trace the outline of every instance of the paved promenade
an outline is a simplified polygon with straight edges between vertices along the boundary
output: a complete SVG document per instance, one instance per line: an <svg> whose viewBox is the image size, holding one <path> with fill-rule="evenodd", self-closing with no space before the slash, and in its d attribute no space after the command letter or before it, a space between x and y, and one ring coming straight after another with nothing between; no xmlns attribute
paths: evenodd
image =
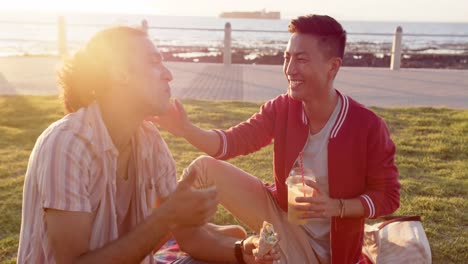
<svg viewBox="0 0 468 264"><path fill-rule="evenodd" d="M349 95L366 105L385 107L412 106L430 106L468 109L468 70L407 69L393 71L383 68L343 67L340 71L334 86L344 93ZM180 98L186 98L216 100L237 100L263 102L285 92L287 88L287 82L282 72L282 66L258 65L239 65L225 66L221 64L167 62L168 67L172 72L175 79L171 83L173 95ZM0 94L43 95L58 93L55 78L55 70L59 62L57 58L49 57L30 58L26 57L13 57L9 58L0 58Z"/></svg>

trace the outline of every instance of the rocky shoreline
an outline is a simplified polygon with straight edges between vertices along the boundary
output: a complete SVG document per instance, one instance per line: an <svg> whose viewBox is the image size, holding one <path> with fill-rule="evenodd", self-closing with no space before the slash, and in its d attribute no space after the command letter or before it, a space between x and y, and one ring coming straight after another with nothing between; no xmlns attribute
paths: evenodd
<svg viewBox="0 0 468 264"><path fill-rule="evenodd" d="M449 69L468 69L468 54L426 54L422 53L418 54L404 55L401 62L401 68L426 68ZM222 63L223 56L221 51L210 48L191 48L178 48L162 49L163 55L166 61L199 62ZM283 64L283 51L269 50L247 49L233 49L232 54L232 63L237 64L255 64L278 65ZM390 67L390 55L378 53L352 51L345 53L343 66L360 67Z"/></svg>
<svg viewBox="0 0 468 264"><path fill-rule="evenodd" d="M459 54L413 53L409 54L404 54L401 63L401 68L417 68L440 69L449 69L468 70L468 53ZM223 63L223 55L221 50L217 48L195 47L166 47L158 47L163 55L165 61L204 63ZM283 65L283 51L267 49L232 48L232 64ZM389 68L391 59L389 51L375 51L377 52L352 50L345 53L343 66L354 67L374 67ZM58 55L38 54L25 54L18 57L54 57Z"/></svg>

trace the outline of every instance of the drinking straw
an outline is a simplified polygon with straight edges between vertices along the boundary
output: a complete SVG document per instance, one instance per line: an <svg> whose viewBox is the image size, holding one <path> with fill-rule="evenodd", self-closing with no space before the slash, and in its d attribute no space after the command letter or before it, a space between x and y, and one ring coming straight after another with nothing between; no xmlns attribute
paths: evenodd
<svg viewBox="0 0 468 264"><path fill-rule="evenodd" d="M302 150L299 154L300 158L300 169L302 177L302 182L304 188L305 185L304 169L303 162L303 153ZM304 194L305 196L305 193Z"/></svg>

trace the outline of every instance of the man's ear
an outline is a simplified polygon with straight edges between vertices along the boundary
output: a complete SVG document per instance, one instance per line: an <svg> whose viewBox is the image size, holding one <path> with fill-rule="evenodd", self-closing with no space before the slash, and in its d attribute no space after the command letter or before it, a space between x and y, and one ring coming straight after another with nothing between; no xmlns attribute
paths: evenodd
<svg viewBox="0 0 468 264"><path fill-rule="evenodd" d="M334 80L342 64L342 59L338 57L332 57L329 61L328 79L330 80Z"/></svg>

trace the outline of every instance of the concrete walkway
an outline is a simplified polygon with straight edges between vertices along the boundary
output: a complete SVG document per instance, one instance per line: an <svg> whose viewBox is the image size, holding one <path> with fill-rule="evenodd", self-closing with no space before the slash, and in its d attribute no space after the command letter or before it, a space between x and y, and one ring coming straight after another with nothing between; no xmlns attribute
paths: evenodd
<svg viewBox="0 0 468 264"><path fill-rule="evenodd" d="M342 67L335 82L335 87L344 93L351 96L365 105L385 107L412 106L430 106L468 109L468 70L406 69L395 71L383 68ZM287 88L287 82L282 72L282 66L258 65L233 65L227 67L221 64L167 62L168 67L172 72L175 80L171 83L173 95L180 98L186 98L216 100L238 100L263 102L285 92ZM59 62L57 58L49 57L13 57L9 58L0 58L0 94L43 95L58 93L55 76L55 70Z"/></svg>

